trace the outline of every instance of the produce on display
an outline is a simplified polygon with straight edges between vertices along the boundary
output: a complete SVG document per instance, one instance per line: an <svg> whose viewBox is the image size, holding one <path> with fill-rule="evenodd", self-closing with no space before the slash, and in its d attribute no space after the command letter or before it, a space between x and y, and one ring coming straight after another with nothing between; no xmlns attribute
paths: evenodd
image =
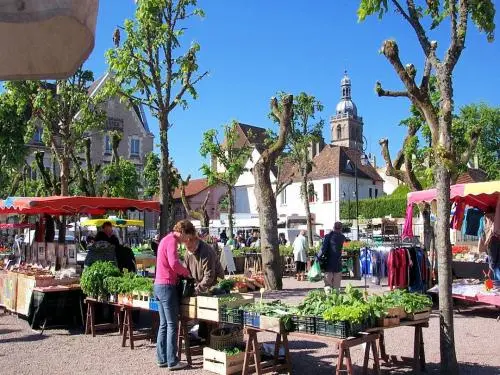
<svg viewBox="0 0 500 375"><path fill-rule="evenodd" d="M106 299L109 293L105 287L104 281L107 277L120 276L121 273L117 267L111 262L107 262L97 261L90 266L84 269L80 282L81 288L84 293L92 298L101 299Z"/></svg>

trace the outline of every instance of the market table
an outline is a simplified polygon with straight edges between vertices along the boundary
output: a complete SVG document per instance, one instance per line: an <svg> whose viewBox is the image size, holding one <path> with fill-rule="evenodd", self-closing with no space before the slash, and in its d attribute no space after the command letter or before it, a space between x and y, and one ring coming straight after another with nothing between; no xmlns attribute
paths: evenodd
<svg viewBox="0 0 500 375"><path fill-rule="evenodd" d="M96 331L107 330L114 330L118 329L121 334L122 332L123 322L121 318L121 314L123 310L123 305L106 301L99 301L93 298L88 297L84 300L87 305L87 310L85 328L85 334L91 333L94 338L96 335ZM95 319L96 305L101 304L109 305L113 310L113 323L107 323L95 324Z"/></svg>
<svg viewBox="0 0 500 375"><path fill-rule="evenodd" d="M341 338L330 336L322 336L314 334L293 332L291 335L307 339L313 337L329 341L334 341L338 351L338 355L336 369L336 374L339 375L342 371L347 371L347 374L352 375L354 374L350 352L350 348L364 344L366 344L365 349L363 365L363 374L367 374L370 354L370 350L372 351L373 361L373 369L376 374L380 374L380 368L378 351L376 343L379 338L380 334L376 332L369 333L367 332L360 332L359 336L355 337ZM346 370L342 370L345 363Z"/></svg>
<svg viewBox="0 0 500 375"><path fill-rule="evenodd" d="M252 368L257 375L258 375L270 372L278 372L281 370L287 370L288 373L291 373L291 363L288 342L288 333L284 332L278 333L271 331L246 326L244 331L248 336L246 344L245 354L242 375L249 375ZM257 334L262 332L268 332L275 333L276 335L275 347L273 360L269 362L261 362L260 355L260 346L258 340ZM279 351L282 343L285 351L285 363L279 363ZM252 366L249 361L253 358L253 362Z"/></svg>
<svg viewBox="0 0 500 375"><path fill-rule="evenodd" d="M397 325L386 327L376 327L365 330L370 333L375 332L379 334L380 357L384 362L389 363L390 361L390 356L386 353L385 344L385 330L405 326L414 326L414 349L413 358L411 358L414 374L419 374L423 371L425 371L425 354L422 328L428 328L429 324L429 318L412 321L402 321Z"/></svg>
<svg viewBox="0 0 500 375"><path fill-rule="evenodd" d="M84 326L83 303L83 294L79 286L51 286L49 287L38 287L34 289L31 298L28 314L28 321L32 329L42 327L42 335L47 325L48 319L73 317L74 321L80 320L82 328Z"/></svg>

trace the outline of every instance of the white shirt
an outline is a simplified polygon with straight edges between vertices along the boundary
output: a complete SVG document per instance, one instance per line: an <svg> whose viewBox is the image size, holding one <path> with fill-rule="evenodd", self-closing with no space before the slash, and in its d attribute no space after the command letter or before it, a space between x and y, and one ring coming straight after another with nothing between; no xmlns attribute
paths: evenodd
<svg viewBox="0 0 500 375"><path fill-rule="evenodd" d="M293 252L295 261L303 262L307 262L307 252L308 246L306 238L302 235L300 233L294 241L293 246Z"/></svg>

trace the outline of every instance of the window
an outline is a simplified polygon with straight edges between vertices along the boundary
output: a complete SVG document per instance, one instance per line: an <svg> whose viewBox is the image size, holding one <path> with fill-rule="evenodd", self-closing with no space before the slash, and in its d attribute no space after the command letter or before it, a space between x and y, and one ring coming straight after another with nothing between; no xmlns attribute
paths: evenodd
<svg viewBox="0 0 500 375"><path fill-rule="evenodd" d="M308 190L308 201L311 203L315 202L316 197L314 189L314 186L311 184L310 183Z"/></svg>
<svg viewBox="0 0 500 375"><path fill-rule="evenodd" d="M325 184L323 184L323 201L327 202L331 201L331 184L329 183Z"/></svg>
<svg viewBox="0 0 500 375"><path fill-rule="evenodd" d="M342 134L341 125L338 125L337 128L337 140L340 140L342 138Z"/></svg>
<svg viewBox="0 0 500 375"><path fill-rule="evenodd" d="M372 195L372 188L369 188L369 198L370 198L374 197Z"/></svg>
<svg viewBox="0 0 500 375"><path fill-rule="evenodd" d="M379 197L378 196L378 189L375 189L375 198Z"/></svg>
<svg viewBox="0 0 500 375"><path fill-rule="evenodd" d="M112 153L112 149L111 138L109 134L105 135L105 154L110 154Z"/></svg>
<svg viewBox="0 0 500 375"><path fill-rule="evenodd" d="M43 129L38 127L35 130L35 132L33 140L36 143L43 143L42 136L43 138Z"/></svg>
<svg viewBox="0 0 500 375"><path fill-rule="evenodd" d="M131 139L131 153L130 151L131 156L139 156L140 150L140 140L138 139Z"/></svg>
<svg viewBox="0 0 500 375"><path fill-rule="evenodd" d="M281 205L286 205L287 203L286 188L281 192L280 197L280 201Z"/></svg>

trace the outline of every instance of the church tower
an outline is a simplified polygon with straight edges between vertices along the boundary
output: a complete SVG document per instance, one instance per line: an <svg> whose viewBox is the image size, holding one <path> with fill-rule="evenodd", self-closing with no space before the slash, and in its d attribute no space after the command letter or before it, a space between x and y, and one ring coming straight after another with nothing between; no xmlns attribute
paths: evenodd
<svg viewBox="0 0 500 375"><path fill-rule="evenodd" d="M357 108L351 98L351 81L345 70L344 75L341 81L341 92L342 94L340 102L336 105L336 113L331 117L330 121L332 145L343 146L354 149L362 150L363 144L363 119L357 115Z"/></svg>

